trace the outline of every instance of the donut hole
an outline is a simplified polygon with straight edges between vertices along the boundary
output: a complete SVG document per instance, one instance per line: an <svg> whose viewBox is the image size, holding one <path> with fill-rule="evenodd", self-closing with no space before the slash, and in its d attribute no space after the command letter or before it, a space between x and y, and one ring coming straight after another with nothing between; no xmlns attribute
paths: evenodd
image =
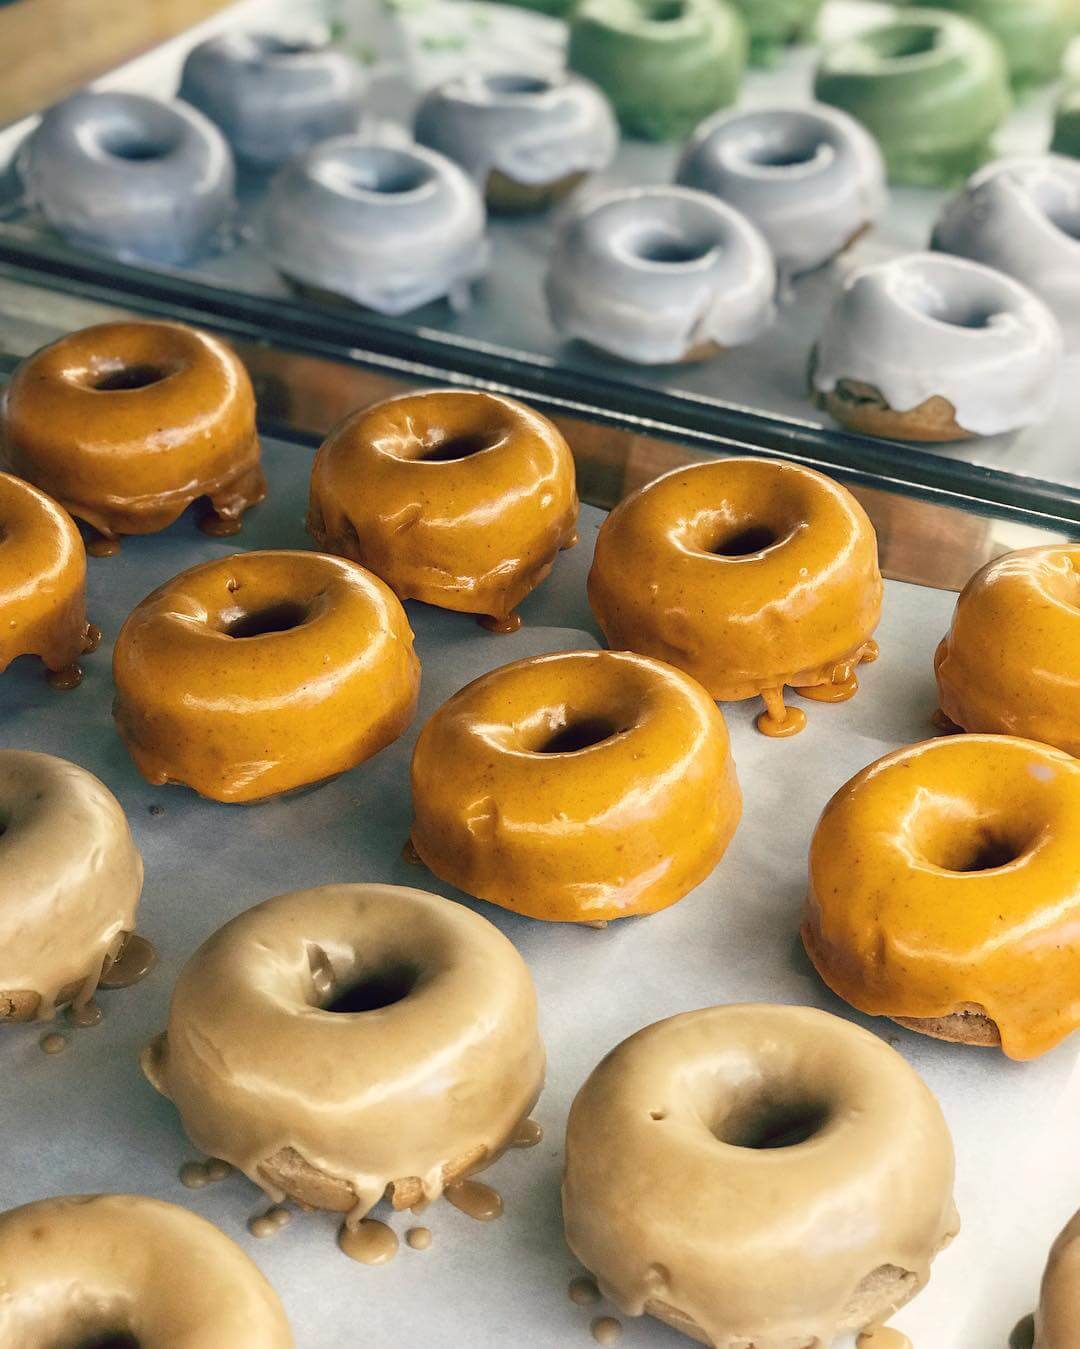
<svg viewBox="0 0 1080 1349"><path fill-rule="evenodd" d="M165 368L148 363L136 363L111 366L101 370L91 377L90 387L96 391L107 392L140 390L164 381L172 372Z"/></svg>
<svg viewBox="0 0 1080 1349"><path fill-rule="evenodd" d="M747 139L741 149L744 160L757 167L767 169L787 169L804 168L814 163L822 156L829 153L829 147L822 142L820 133L816 127L792 122Z"/></svg>
<svg viewBox="0 0 1080 1349"><path fill-rule="evenodd" d="M333 166L332 174L350 190L384 196L398 196L414 192L431 182L434 177L434 169L421 158L402 150L384 146L366 146L361 152L342 159Z"/></svg>
<svg viewBox="0 0 1080 1349"><path fill-rule="evenodd" d="M105 130L100 137L100 146L109 157L133 163L149 163L166 159L176 150L180 136L165 134L164 128L156 132L127 125L116 125Z"/></svg>
<svg viewBox="0 0 1080 1349"><path fill-rule="evenodd" d="M417 966L404 962L385 966L365 973L334 988L331 994L319 1004L323 1010L334 1013L355 1014L381 1010L401 1002L413 992L420 980L421 972Z"/></svg>
<svg viewBox="0 0 1080 1349"><path fill-rule="evenodd" d="M421 445L414 461L426 463L440 463L460 461L492 448L501 443L503 437L499 434L479 431L451 436L436 443Z"/></svg>
<svg viewBox="0 0 1080 1349"><path fill-rule="evenodd" d="M956 299L951 301L948 297L943 297L944 303L931 315L941 322L950 326L973 330L988 329L999 311L994 307L981 302Z"/></svg>
<svg viewBox="0 0 1080 1349"><path fill-rule="evenodd" d="M1027 850L1031 841L1006 828L971 822L966 826L950 823L933 831L922 843L922 855L933 865L945 871L961 874L979 873L1003 868L1018 860Z"/></svg>
<svg viewBox="0 0 1080 1349"><path fill-rule="evenodd" d="M73 1349L141 1349L140 1341L132 1333L125 1331L116 1331L93 1336L89 1339L79 1341Z"/></svg>
<svg viewBox="0 0 1080 1349"><path fill-rule="evenodd" d="M310 615L308 607L296 601L285 600L255 610L236 612L234 616L227 618L223 630L230 638L243 639L290 631L306 622Z"/></svg>
<svg viewBox="0 0 1080 1349"><path fill-rule="evenodd" d="M528 97L541 95L550 91L554 86L552 81L540 76L524 74L494 74L484 78L484 85L491 93L499 95Z"/></svg>
<svg viewBox="0 0 1080 1349"><path fill-rule="evenodd" d="M576 753L604 743L620 733L620 729L610 718L596 716L574 720L561 727L535 748L534 752L545 754L557 754Z"/></svg>
<svg viewBox="0 0 1080 1349"><path fill-rule="evenodd" d="M645 6L645 13L649 22L662 24L675 22L685 17L686 11L685 0L653 0Z"/></svg>
<svg viewBox="0 0 1080 1349"><path fill-rule="evenodd" d="M259 51L263 56L284 58L311 54L325 49L322 44L301 38L289 38L274 34L261 34L255 40Z"/></svg>
<svg viewBox="0 0 1080 1349"><path fill-rule="evenodd" d="M781 1101L766 1099L742 1102L713 1127L714 1137L729 1146L753 1150L771 1150L799 1146L817 1136L829 1122L830 1110L820 1101Z"/></svg>
<svg viewBox="0 0 1080 1349"><path fill-rule="evenodd" d="M922 58L936 51L942 40L941 30L932 25L913 22L888 25L861 35L860 40L874 55L883 60L900 62Z"/></svg>
<svg viewBox="0 0 1080 1349"><path fill-rule="evenodd" d="M629 242L632 255L641 261L660 266L684 266L699 262L708 257L716 248L716 239L700 234L682 234L658 227L651 228L647 227L636 234Z"/></svg>
<svg viewBox="0 0 1080 1349"><path fill-rule="evenodd" d="M735 531L716 541L708 550L716 556L728 558L739 558L757 555L774 546L782 540L780 534L770 526L765 524L753 524L743 527L736 527Z"/></svg>

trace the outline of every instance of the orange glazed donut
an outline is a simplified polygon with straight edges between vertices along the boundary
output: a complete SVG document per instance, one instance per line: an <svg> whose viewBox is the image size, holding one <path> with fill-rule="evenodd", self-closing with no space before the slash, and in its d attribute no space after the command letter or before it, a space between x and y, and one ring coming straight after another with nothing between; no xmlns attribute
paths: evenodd
<svg viewBox="0 0 1080 1349"><path fill-rule="evenodd" d="M1011 1058L1028 1059L1044 1053L1080 1025L1080 947L1072 937L1080 921L1080 761L1035 742L1000 736L964 735L917 744L886 756L857 775L834 796L824 811L811 844L809 890L802 932L805 948L825 983L863 1013L887 1016L910 1028L937 1038L1002 1047Z"/></svg>
<svg viewBox="0 0 1080 1349"><path fill-rule="evenodd" d="M941 708L951 721L967 731L1012 734L1044 742L1080 757L1080 544L1034 548L1012 553L988 564L969 581L958 600L950 632L938 647L935 663Z"/></svg>
<svg viewBox="0 0 1080 1349"><path fill-rule="evenodd" d="M0 472L0 672L19 656L33 655L42 659L54 687L71 688L82 678L78 657L95 649L102 634L87 622L85 609L86 557L81 537L69 515L46 495L19 479Z"/></svg>
<svg viewBox="0 0 1080 1349"><path fill-rule="evenodd" d="M217 339L179 324L160 322L99 324L64 337L22 361L11 378L2 412L6 465L47 492L102 536L90 544L92 553L115 553L117 536L158 532L176 520L198 497L209 498L211 512L202 524L208 533L237 533L241 514L265 496L251 382L237 357Z"/></svg>
<svg viewBox="0 0 1080 1349"><path fill-rule="evenodd" d="M723 716L699 685L669 666L629 653L588 651L529 658L487 673L452 697L422 728L411 763L414 812L412 843L420 858L436 875L472 895L532 917L555 921L596 922L656 911L675 903L709 874L724 853L741 815L741 799Z"/></svg>
<svg viewBox="0 0 1080 1349"><path fill-rule="evenodd" d="M385 585L354 563L320 554L268 551L234 555L191 568L157 589L137 606L121 628L114 654L116 724L142 775L151 783L179 782L214 800L234 802L260 800L331 777L356 766L396 739L411 721L418 696L419 664L413 650L413 635L401 605Z"/></svg>
<svg viewBox="0 0 1080 1349"><path fill-rule="evenodd" d="M573 458L564 438L549 420L514 400L485 392L441 390L388 399L350 417L328 438L315 457L307 528L322 548L360 562L385 580L401 599L417 599L442 608L484 616L495 630L512 630L519 625L512 609L548 575L558 551L575 543L578 506Z"/></svg>
<svg viewBox="0 0 1080 1349"><path fill-rule="evenodd" d="M845 488L818 473L796 465L746 458L717 461L676 470L638 490L613 510L600 530L588 583L590 604L609 645L665 660L694 676L719 701L737 701L761 695L766 706L756 725L769 736L795 735L805 724L804 712L784 707L784 686L820 701L842 701L857 692L856 665L878 656L871 636L879 620L883 593L874 529L861 506Z"/></svg>

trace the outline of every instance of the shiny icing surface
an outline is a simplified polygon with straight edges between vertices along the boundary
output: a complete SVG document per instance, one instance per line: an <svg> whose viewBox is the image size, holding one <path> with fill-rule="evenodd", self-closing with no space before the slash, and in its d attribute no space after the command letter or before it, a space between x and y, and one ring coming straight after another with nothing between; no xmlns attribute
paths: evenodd
<svg viewBox="0 0 1080 1349"><path fill-rule="evenodd" d="M1080 758L1080 545L1061 545L1017 551L991 562L974 576L959 596L951 627L938 649L935 664L941 707L951 721L969 731L1014 735L1044 742Z"/></svg>
<svg viewBox="0 0 1080 1349"><path fill-rule="evenodd" d="M383 579L401 599L412 598L449 609L506 620L515 606L548 575L558 551L574 542L578 508L573 457L562 435L548 419L510 398L482 392L436 389L386 400L352 416L332 433L315 456L307 528L321 547L361 563Z"/></svg>
<svg viewBox="0 0 1080 1349"><path fill-rule="evenodd" d="M294 1342L283 1308L274 1290L242 1249L209 1222L177 1206L141 1196L111 1194L47 1199L0 1213L0 1342L23 1349L55 1349L59 1346L159 1345L171 1349L293 1349Z"/></svg>
<svg viewBox="0 0 1080 1349"><path fill-rule="evenodd" d="M529 658L489 672L451 697L422 728L412 760L413 843L421 859L438 876L470 894L534 918L573 922L600 921L656 911L675 903L712 871L731 839L741 813L741 799L724 719L702 688L672 668L626 652L589 651Z"/></svg>
<svg viewBox="0 0 1080 1349"><path fill-rule="evenodd" d="M1020 86L1048 82L1061 74L1067 47L1077 28L1077 10L1075 0L907 0L911 3L962 13L984 26L1001 41L1013 82Z"/></svg>
<svg viewBox="0 0 1080 1349"><path fill-rule="evenodd" d="M1000 736L960 735L918 744L886 756L854 777L830 800L815 831L810 854L810 884L802 930L804 944L821 977L839 996L869 1015L921 1020L942 1018L975 1007L996 1023L1006 1055L1025 1060L1046 1052L1080 1024L1080 954L1069 936L1080 917L1080 884L1076 863L1080 826L1080 761L1031 741Z"/></svg>
<svg viewBox="0 0 1080 1349"><path fill-rule="evenodd" d="M1033 1349L1075 1349L1080 1342L1080 1212L1069 1221L1051 1248L1042 1283L1039 1305L1035 1315L1035 1336Z"/></svg>
<svg viewBox="0 0 1080 1349"><path fill-rule="evenodd" d="M326 291L388 315L401 315L443 296L459 307L467 302L469 287L487 268L489 249L485 234L485 211L479 191L463 170L444 156L418 145L407 148L376 143L358 135L327 140L288 164L274 179L265 205L263 229L265 247L278 270L292 281Z"/></svg>
<svg viewBox="0 0 1080 1349"><path fill-rule="evenodd" d="M567 1240L574 1254L596 1275L601 1289L628 1315L652 1314L718 1349L775 1349L832 1344L839 1332L855 1330L891 1312L927 1283L932 1258L959 1227L952 1199L954 1164L952 1143L940 1108L926 1085L900 1056L870 1033L819 1010L743 1004L687 1012L641 1030L605 1056L572 1103L567 1130L563 1204Z"/></svg>
<svg viewBox="0 0 1080 1349"><path fill-rule="evenodd" d="M462 1170L479 1171L504 1151L541 1093L545 1063L533 984L523 959L494 926L461 905L421 891L386 885L335 885L278 896L242 913L209 938L183 968L173 994L166 1034L143 1054L144 1070L157 1089L174 1101L188 1136L202 1150L226 1158L279 1202L284 1195L268 1178L268 1164L284 1149L292 1149L309 1167L347 1187L346 1202L318 1204L347 1210L353 1228L387 1192L410 1203L434 1200Z"/></svg>
<svg viewBox="0 0 1080 1349"><path fill-rule="evenodd" d="M647 365L677 362L712 348L737 346L754 340L769 326L775 315L776 270L769 247L757 228L732 207L702 192L683 187L620 189L592 198L587 195L560 221L544 286L553 323L564 338L581 340L622 359Z"/></svg>
<svg viewBox="0 0 1080 1349"><path fill-rule="evenodd" d="M749 30L752 60L760 64L771 64L779 54L779 49L792 43L811 40L824 0L734 0L734 6L743 16Z"/></svg>
<svg viewBox="0 0 1080 1349"><path fill-rule="evenodd" d="M126 259L181 266L221 242L234 210L234 167L230 149L216 126L194 108L133 93L85 91L49 109L19 152L19 168L29 200L53 228L77 245Z"/></svg>
<svg viewBox="0 0 1080 1349"><path fill-rule="evenodd" d="M419 685L419 664L413 649L413 634L399 602L380 580L352 562L310 552L264 551L224 557L192 567L157 589L136 607L122 627L114 649L115 723L141 774L152 783L180 782L214 801L257 801L328 778L358 765L398 737L413 718Z"/></svg>

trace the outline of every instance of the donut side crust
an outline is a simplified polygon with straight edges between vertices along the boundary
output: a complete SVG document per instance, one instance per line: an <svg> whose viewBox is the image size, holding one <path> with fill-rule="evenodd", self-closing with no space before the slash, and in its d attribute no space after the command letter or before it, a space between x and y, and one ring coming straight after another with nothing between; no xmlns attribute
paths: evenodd
<svg viewBox="0 0 1080 1349"><path fill-rule="evenodd" d="M811 386L813 404L846 428L878 438L932 443L953 442L975 438L974 434L958 424L954 405L943 396L934 395L913 409L902 412L892 408L877 388L859 380L839 380L834 390L826 392Z"/></svg>
<svg viewBox="0 0 1080 1349"><path fill-rule="evenodd" d="M979 1004L965 1004L949 1015L931 1018L891 1017L895 1023L914 1032L945 1041L989 1048L1001 1048L1000 1032L997 1024Z"/></svg>

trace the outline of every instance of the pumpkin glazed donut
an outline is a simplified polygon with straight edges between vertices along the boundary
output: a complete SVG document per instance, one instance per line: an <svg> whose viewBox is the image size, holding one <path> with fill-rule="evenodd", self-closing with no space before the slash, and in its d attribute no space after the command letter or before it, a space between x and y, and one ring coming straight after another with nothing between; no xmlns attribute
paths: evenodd
<svg viewBox="0 0 1080 1349"><path fill-rule="evenodd" d="M874 530L861 506L846 488L819 473L797 465L745 458L716 461L673 471L633 493L612 511L600 529L588 583L589 603L609 645L669 662L696 678L717 701L736 701L761 696L766 707L756 724L768 736L793 736L805 727L805 713L785 706L784 686L816 701L837 702L852 697L858 689L856 666L878 658L872 635L880 616L883 591Z"/></svg>
<svg viewBox="0 0 1080 1349"><path fill-rule="evenodd" d="M327 779L356 766L396 739L412 720L419 689L419 663L413 649L413 635L401 605L383 583L355 563L321 554L266 550L230 556L192 567L158 588L135 608L121 629L114 652L115 725L143 776L152 783L179 782L214 800L234 803L261 800Z"/></svg>
<svg viewBox="0 0 1080 1349"><path fill-rule="evenodd" d="M587 651L528 658L487 673L453 696L422 728L411 763L414 812L411 841L419 857L437 876L470 894L536 919L597 923L669 907L705 879L723 855L741 816L741 799L723 716L702 688L672 667L625 652Z"/></svg>
<svg viewBox="0 0 1080 1349"><path fill-rule="evenodd" d="M200 524L209 534L236 534L242 513L265 497L251 383L239 359L217 338L176 323L146 322L100 324L65 336L22 361L11 378L3 405L3 453L8 467L49 494L101 536L90 543L91 553L116 552L119 536L154 533L172 524L197 498L208 498L209 511Z"/></svg>
<svg viewBox="0 0 1080 1349"><path fill-rule="evenodd" d="M318 451L312 473L308 530L322 548L360 562L381 577L401 599L416 599L446 609L479 615L496 631L510 631L520 625L513 608L549 574L557 552L575 543L578 508L573 457L564 439L551 421L514 400L486 392L438 390L388 399L354 415L336 429Z"/></svg>
<svg viewBox="0 0 1080 1349"><path fill-rule="evenodd" d="M844 785L826 806L811 843L809 888L802 928L803 945L822 978L835 993L866 1014L889 1017L910 1029L941 1039L1001 1047L1010 1058L1029 1059L1046 1052L1080 1025L1080 951L1070 937L1080 919L1080 761L1035 742L1002 736L963 735L917 744L883 757Z"/></svg>

